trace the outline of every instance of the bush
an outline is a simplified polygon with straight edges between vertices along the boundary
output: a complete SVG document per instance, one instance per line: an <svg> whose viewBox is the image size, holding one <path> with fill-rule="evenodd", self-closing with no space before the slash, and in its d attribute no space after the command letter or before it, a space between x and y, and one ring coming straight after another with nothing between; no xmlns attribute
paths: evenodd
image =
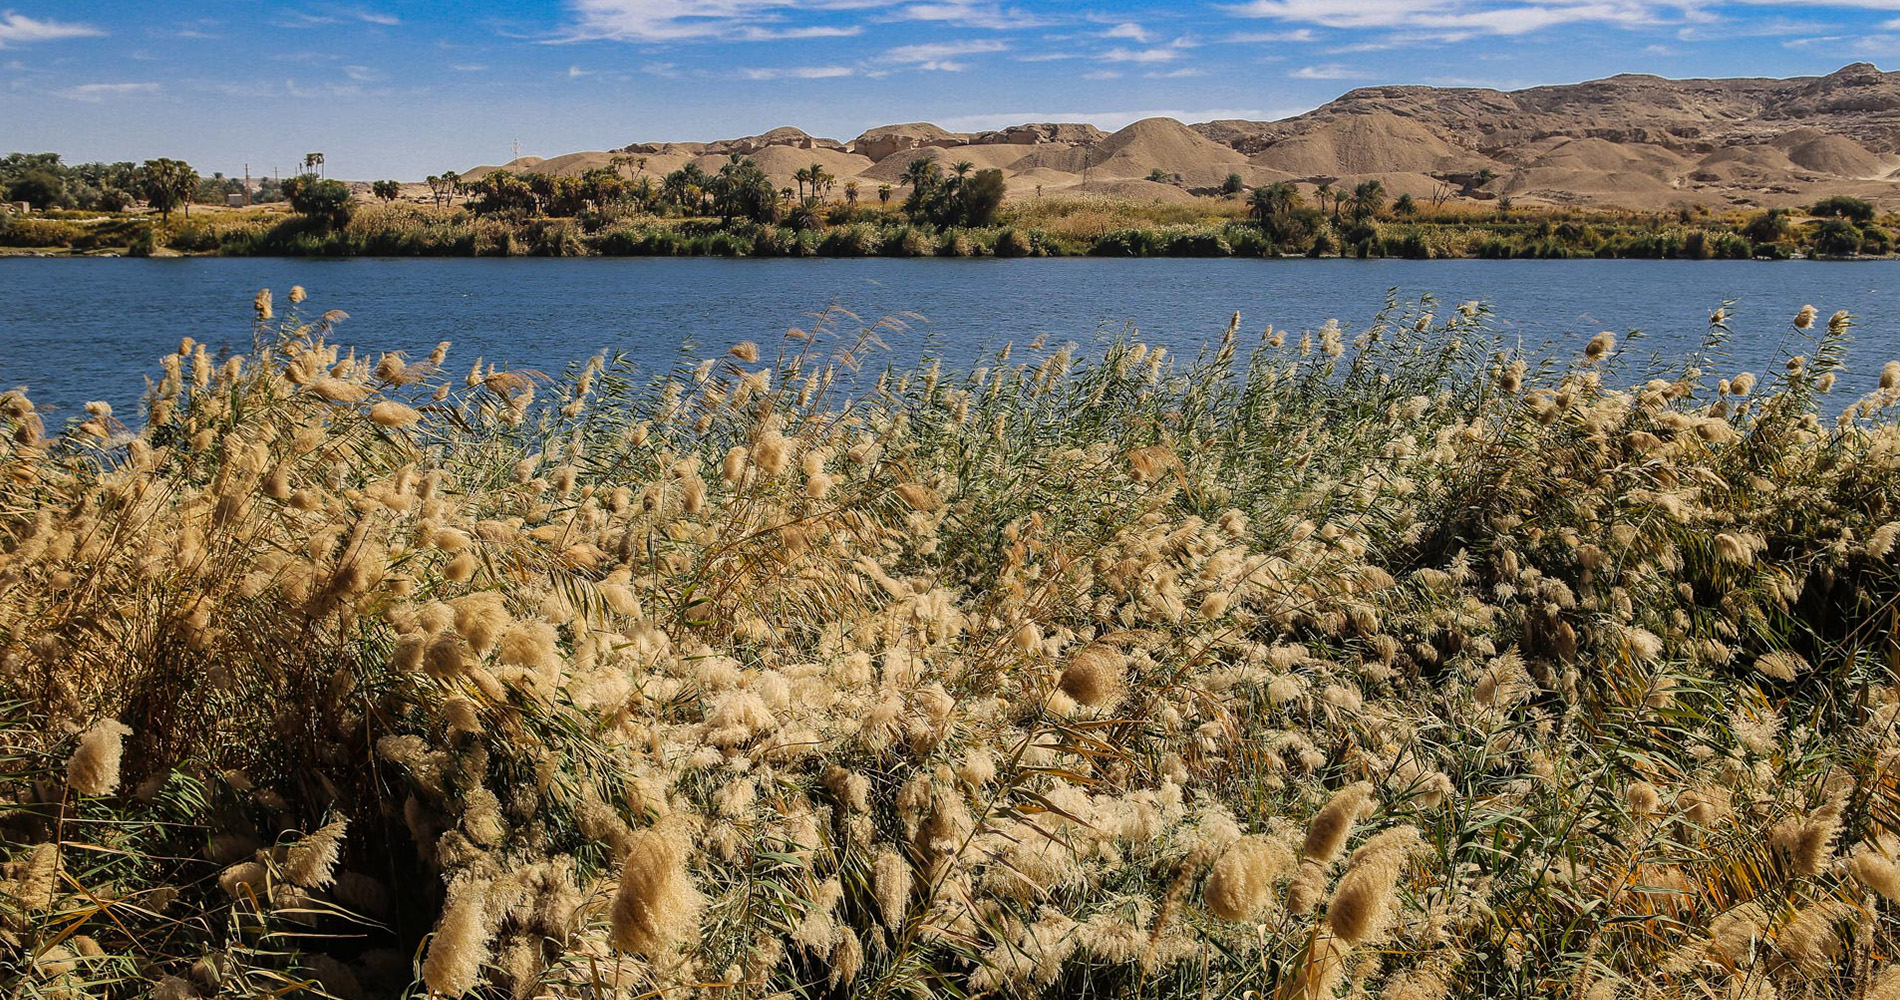
<svg viewBox="0 0 1900 1000"><path fill-rule="evenodd" d="M1225 257L1233 255L1233 249L1218 232L1202 229L1195 229L1187 231L1171 233L1161 237L1162 251L1165 255L1175 257Z"/></svg>
<svg viewBox="0 0 1900 1000"><path fill-rule="evenodd" d="M1027 257L1036 254L1036 243L1028 233L1013 227L1004 229L997 239L994 250L996 256L1006 258Z"/></svg>
<svg viewBox="0 0 1900 1000"><path fill-rule="evenodd" d="M354 211L352 195L347 185L335 180L319 180L303 174L283 183L284 192L293 210L308 217L320 228L326 230L340 228L348 224Z"/></svg>
<svg viewBox="0 0 1900 1000"><path fill-rule="evenodd" d="M1750 259L1755 255L1753 246L1745 239L1733 233L1721 233L1714 238L1711 247L1712 254L1716 259L1731 260L1743 260Z"/></svg>
<svg viewBox="0 0 1900 1000"><path fill-rule="evenodd" d="M1088 252L1091 256L1110 257L1145 257L1158 255L1163 248L1160 238L1154 231L1142 229L1125 229L1104 234L1091 245Z"/></svg>
<svg viewBox="0 0 1900 1000"><path fill-rule="evenodd" d="M1872 221L1876 213L1875 206L1863 199L1845 195L1837 195L1823 199L1809 208L1809 214L1818 217L1828 217L1844 219L1857 224L1864 224Z"/></svg>
<svg viewBox="0 0 1900 1000"><path fill-rule="evenodd" d="M1395 238L1389 238L1385 241L1384 250L1385 256L1419 260L1426 260L1432 257L1431 248L1422 234L1416 231L1411 231Z"/></svg>
<svg viewBox="0 0 1900 1000"><path fill-rule="evenodd" d="M1858 254L1865 237L1858 227L1843 217L1823 220L1817 227L1812 237L1812 245L1816 253L1823 256L1844 257Z"/></svg>
<svg viewBox="0 0 1900 1000"><path fill-rule="evenodd" d="M0 245L23 248L70 248L86 240L86 230L77 224L45 219L8 217L0 227Z"/></svg>

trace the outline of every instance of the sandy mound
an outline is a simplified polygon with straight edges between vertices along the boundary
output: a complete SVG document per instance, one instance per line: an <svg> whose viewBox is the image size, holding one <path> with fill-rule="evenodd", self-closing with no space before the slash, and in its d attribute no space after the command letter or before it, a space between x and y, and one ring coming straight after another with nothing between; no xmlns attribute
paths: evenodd
<svg viewBox="0 0 1900 1000"><path fill-rule="evenodd" d="M536 172L546 173L561 176L578 176L592 169L611 168L613 158L621 154L598 151L589 151L568 154L544 160L535 168Z"/></svg>
<svg viewBox="0 0 1900 1000"><path fill-rule="evenodd" d="M1152 118L1136 122L1102 140L1093 150L1094 169L1106 177L1145 177L1156 169L1172 174L1179 174L1190 187L1218 184L1228 175L1246 164L1246 159L1235 151L1205 138L1174 119Z"/></svg>
<svg viewBox="0 0 1900 1000"><path fill-rule="evenodd" d="M835 177L840 185L846 181L859 178L873 163L866 157L824 148L804 149L774 144L748 155L773 181L776 186L796 188L795 173L817 163ZM710 174L715 174L730 161L730 154L705 154L691 161Z"/></svg>
<svg viewBox="0 0 1900 1000"><path fill-rule="evenodd" d="M536 156L522 156L501 165L484 165L470 168L461 172L460 177L465 182L473 182L489 174L503 170L515 173L523 173L539 170L546 160Z"/></svg>
<svg viewBox="0 0 1900 1000"><path fill-rule="evenodd" d="M1679 175L1690 164L1681 156L1660 146L1618 143L1598 138L1583 138L1565 142L1530 163L1532 169L1574 172L1581 176L1591 174L1640 174L1665 182Z"/></svg>
<svg viewBox="0 0 1900 1000"><path fill-rule="evenodd" d="M1704 167L1714 167L1726 164L1736 164L1767 170L1794 171L1795 165L1784 151L1771 145L1754 146L1730 146L1713 151L1701 159L1698 165Z"/></svg>
<svg viewBox="0 0 1900 1000"><path fill-rule="evenodd" d="M895 183L903 177L912 162L918 159L928 159L937 163L942 170L948 172L955 163L966 161L975 164L977 169L1002 168L1008 177L1017 173L1016 164L1024 158L1026 151L1022 146L1007 144L986 144L950 147L923 147L888 156L863 172L866 179L882 182Z"/></svg>
<svg viewBox="0 0 1900 1000"><path fill-rule="evenodd" d="M1883 175L1887 171L1883 160L1859 144L1843 136L1825 135L1793 147L1787 151L1788 158L1799 166L1813 171L1844 177L1871 178Z"/></svg>
<svg viewBox="0 0 1900 1000"><path fill-rule="evenodd" d="M1044 184L1043 196L1062 195L1089 195L1119 198L1146 203L1187 204L1197 200L1196 196L1178 186L1136 179L1104 179L1092 177L1088 184L1082 184L1079 175L1067 175L1072 183L1064 185ZM1016 191L1017 196L1033 196L1033 189Z"/></svg>
<svg viewBox="0 0 1900 1000"><path fill-rule="evenodd" d="M1253 164L1302 176L1407 172L1421 173L1437 169L1446 161L1468 158L1471 154L1428 126L1390 114L1346 115L1316 123L1310 130L1277 143L1251 158Z"/></svg>

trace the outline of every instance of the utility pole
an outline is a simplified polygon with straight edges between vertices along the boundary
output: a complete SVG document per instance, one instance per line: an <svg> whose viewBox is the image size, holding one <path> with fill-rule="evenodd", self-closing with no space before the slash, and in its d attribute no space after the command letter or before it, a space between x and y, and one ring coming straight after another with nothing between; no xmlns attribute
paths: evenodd
<svg viewBox="0 0 1900 1000"><path fill-rule="evenodd" d="M513 154L512 158L517 159L520 157L519 146L519 140L518 137L513 140L512 149Z"/></svg>

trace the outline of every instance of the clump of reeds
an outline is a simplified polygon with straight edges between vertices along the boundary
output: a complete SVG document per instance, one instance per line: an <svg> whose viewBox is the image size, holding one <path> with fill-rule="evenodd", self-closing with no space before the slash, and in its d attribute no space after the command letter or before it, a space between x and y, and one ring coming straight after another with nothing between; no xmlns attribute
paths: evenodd
<svg viewBox="0 0 1900 1000"><path fill-rule="evenodd" d="M1196 359L1122 341L1091 360L1065 345L1012 346L965 372L934 364L855 375L896 327L834 314L771 351L748 341L674 372L644 373L604 355L557 375L338 346L339 312L308 314L297 290L253 304L257 349L221 362L192 340L162 359L137 422L97 406L59 429L20 391L0 396L0 796L0 944L26 995L250 995L321 988L328 996L893 993L953 982L1026 996L1389 995L1879 996L1895 987L1880 963L1900 945L1891 773L1900 695L1889 672L1900 516L1900 376L1856 378L1843 361L1848 321L1805 311L1787 326L1793 364L1759 379L1725 364L1726 314L1699 354L1628 387L1616 336L1529 358L1490 336L1483 307L1394 306L1368 329L1243 333L1239 318Z"/></svg>

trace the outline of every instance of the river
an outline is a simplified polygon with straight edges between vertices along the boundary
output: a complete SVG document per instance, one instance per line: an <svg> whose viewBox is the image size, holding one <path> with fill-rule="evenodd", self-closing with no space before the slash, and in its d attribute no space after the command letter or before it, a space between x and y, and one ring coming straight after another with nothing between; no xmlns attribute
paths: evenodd
<svg viewBox="0 0 1900 1000"><path fill-rule="evenodd" d="M753 339L769 354L787 328L812 326L812 314L836 305L869 322L902 316L908 329L888 335L888 359L899 364L931 351L956 362L1041 336L1086 344L1136 328L1144 339L1186 354L1220 334L1237 310L1249 335L1270 324L1296 332L1336 319L1350 329L1369 322L1392 291L1402 298L1436 297L1444 308L1473 299L1492 305L1500 332L1534 350L1549 344L1572 350L1598 330L1643 333L1633 344L1641 354L1676 356L1699 345L1711 310L1735 300L1734 364L1759 370L1801 349L1788 324L1803 303L1858 316L1844 389L1866 385L1883 362L1900 356L1900 262L1431 261L1124 259L367 259L201 258L165 259L0 259L0 389L25 384L55 426L89 399L133 406L158 357L189 335L217 349L249 348L252 295L269 286L281 312L292 284L308 289L307 314L338 308L350 314L335 338L368 353L400 349L420 358L440 340L454 341L451 368L484 357L499 365L554 371L606 349L624 352L646 366L664 367Z"/></svg>

